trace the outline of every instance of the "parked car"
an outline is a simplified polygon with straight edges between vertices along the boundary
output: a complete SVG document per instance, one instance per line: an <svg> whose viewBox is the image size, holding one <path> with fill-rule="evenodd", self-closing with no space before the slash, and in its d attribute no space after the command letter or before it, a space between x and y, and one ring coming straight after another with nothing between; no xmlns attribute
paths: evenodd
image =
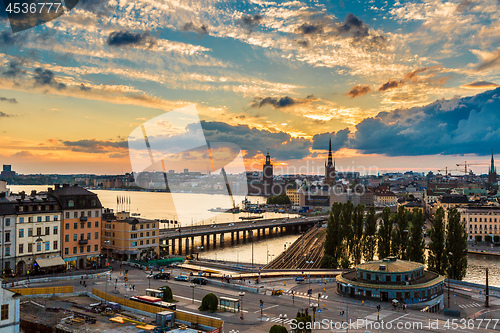
<svg viewBox="0 0 500 333"><path fill-rule="evenodd" d="M170 273L156 273L158 274L154 274L153 277L155 279L159 279L166 280L170 279Z"/></svg>
<svg viewBox="0 0 500 333"><path fill-rule="evenodd" d="M229 226L234 226L234 223L230 223Z"/></svg>
<svg viewBox="0 0 500 333"><path fill-rule="evenodd" d="M207 283L207 279L200 277L196 277L191 280L191 282L202 285L206 285Z"/></svg>
<svg viewBox="0 0 500 333"><path fill-rule="evenodd" d="M177 276L173 279L177 281L181 281L185 282L189 281L189 280L188 276L180 275L181 276Z"/></svg>

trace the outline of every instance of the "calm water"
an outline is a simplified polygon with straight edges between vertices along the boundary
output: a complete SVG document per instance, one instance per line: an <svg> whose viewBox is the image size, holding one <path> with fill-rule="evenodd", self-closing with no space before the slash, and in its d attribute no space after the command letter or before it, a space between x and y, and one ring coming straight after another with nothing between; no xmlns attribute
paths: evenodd
<svg viewBox="0 0 500 333"><path fill-rule="evenodd" d="M96 190L104 207L116 209L116 196L123 196L130 197L131 201L130 211L140 213L142 217L153 219L177 219L176 211L168 193L121 191ZM184 225L230 222L239 220L239 216L247 216L247 213L234 214L209 212L208 209L221 206L220 202L225 200L223 195L205 195L186 193L180 193L175 205L186 212L188 218L183 218ZM500 286L500 257L471 254L468 258L468 269L465 281L485 284L485 270L488 266L490 273L490 285ZM254 242L253 251L254 264L263 265L277 256L284 250L284 244L288 246L299 237L291 235ZM228 247L214 251L202 253L201 257L210 259L248 262L252 261L252 244L241 244L234 247ZM47 186L9 186L13 192L24 191L28 193L32 190L43 191L47 190ZM271 213L263 213L266 218L281 217L285 214ZM264 203L264 198L258 197L248 197L254 203ZM241 203L244 198L238 198L237 203Z"/></svg>

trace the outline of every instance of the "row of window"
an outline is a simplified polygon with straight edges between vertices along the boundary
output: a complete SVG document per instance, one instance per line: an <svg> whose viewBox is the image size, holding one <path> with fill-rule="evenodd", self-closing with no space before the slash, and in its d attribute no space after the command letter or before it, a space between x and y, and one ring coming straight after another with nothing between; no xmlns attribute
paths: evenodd
<svg viewBox="0 0 500 333"><path fill-rule="evenodd" d="M87 215L85 215L85 211L80 211L80 215L78 211L74 211L73 214L73 218L86 217L92 217L92 211L87 211ZM100 211L98 210L97 209L94 213L94 217L99 217L100 215ZM68 219L70 218L70 212L65 212L65 218Z"/></svg>
<svg viewBox="0 0 500 333"><path fill-rule="evenodd" d="M56 205L27 205L25 206L16 206L16 210L20 212L43 211L49 211L58 210L60 206Z"/></svg>
<svg viewBox="0 0 500 333"><path fill-rule="evenodd" d="M491 218L490 216L489 221L490 222L495 222L495 223L497 222L497 218ZM469 218L469 222L473 222L473 218ZM474 222L478 222L478 218L474 218ZM479 222L483 222L483 218L479 218ZM484 222L488 222L488 218L484 218ZM466 218L464 216L463 221L464 222L466 222Z"/></svg>
<svg viewBox="0 0 500 333"><path fill-rule="evenodd" d="M51 227L45 227L45 234L42 234L42 229L43 228L40 227L36 228L36 235L33 234L33 228L28 228L28 237L39 236L49 236L50 234ZM18 230L18 234L19 238L24 238L24 229L22 228ZM58 235L58 226L53 226L52 229L52 234L54 235Z"/></svg>
<svg viewBox="0 0 500 333"><path fill-rule="evenodd" d="M143 224L139 224L140 227L138 228L141 230L146 229L150 229L150 225L149 223L145 225ZM105 224L105 229L115 229L115 224ZM137 228L137 225L133 225L132 228L133 231L139 230ZM152 229L155 229L155 223L152 223L151 226Z"/></svg>
<svg viewBox="0 0 500 333"><path fill-rule="evenodd" d="M85 253L85 247L86 249L86 252L91 252L91 245L87 245L86 247L85 246L80 246L79 249L80 250L79 253ZM77 254L78 252L78 247L74 246L72 249L72 254ZM98 244L95 244L94 247L94 252L95 252L99 251L99 247ZM66 247L64 250L64 254L67 255L69 255L69 248Z"/></svg>
<svg viewBox="0 0 500 333"><path fill-rule="evenodd" d="M92 222L90 221L86 221L88 222L74 222L73 225L73 229L79 229L78 224L80 224L80 229L84 229L86 225L88 229L89 228L92 228ZM65 223L65 230L69 230L70 228L70 223ZM95 228L99 228L99 221L95 221L94 224Z"/></svg>
<svg viewBox="0 0 500 333"><path fill-rule="evenodd" d="M42 247L44 247L44 251L50 251L50 243L51 242L47 241L43 243L41 242L37 242L36 245L36 252L40 252L42 251ZM27 253L32 253L33 251L33 244L28 242L27 247ZM19 244L18 246L19 254L23 254L25 249L24 244ZM52 250L58 250L58 241L53 241L52 244Z"/></svg>
<svg viewBox="0 0 500 333"><path fill-rule="evenodd" d="M392 276L395 276L395 281L397 282L413 280L414 279L423 276L423 271L420 270L413 273L402 275L396 275L384 274L380 275L378 274L374 274L374 281L391 282ZM371 281L372 279L372 275L373 274L360 271L357 272L357 277L363 279Z"/></svg>
<svg viewBox="0 0 500 333"><path fill-rule="evenodd" d="M26 218L27 217L19 217L19 223L24 223L25 221L30 223L34 222L48 222L57 221L59 220L59 216L58 215L54 215L51 220L51 216L47 215L45 217L41 216L37 216L35 217L31 216ZM9 220L9 224L10 226L10 222ZM36 217L36 221L35 220Z"/></svg>
<svg viewBox="0 0 500 333"><path fill-rule="evenodd" d="M73 200L69 200L67 201L68 207L74 207L75 205L75 201ZM79 203L80 206L85 206L86 204L86 200L84 199L80 199L78 203ZM93 199L90 201L90 205L93 207L95 207L97 204L97 200Z"/></svg>
<svg viewBox="0 0 500 333"><path fill-rule="evenodd" d="M497 230L497 225L489 225L489 228L490 230L493 229ZM480 230L483 229L483 225L479 225L479 228ZM485 230L488 229L488 225L484 225L484 228ZM478 229L478 225L476 225L478 224L474 225L474 229ZM472 225L471 226L470 224L469 229L472 229Z"/></svg>
<svg viewBox="0 0 500 333"><path fill-rule="evenodd" d="M138 246L138 242L136 241L132 242L131 243L131 247L135 247ZM144 245L144 241L142 239L139 243L139 245ZM149 245L150 243L149 239L147 240L146 241L146 245ZM155 239L152 239L151 242L151 244L155 244ZM113 244L114 246L114 242L113 240Z"/></svg>
<svg viewBox="0 0 500 333"><path fill-rule="evenodd" d="M87 238L85 238L85 234L83 233L80 234L80 240L91 240L91 232L87 233ZM94 239L98 240L99 238L99 232L95 232L94 235ZM77 241L78 239L78 234L73 234L73 241ZM65 235L65 242L69 242L70 240L70 235Z"/></svg>

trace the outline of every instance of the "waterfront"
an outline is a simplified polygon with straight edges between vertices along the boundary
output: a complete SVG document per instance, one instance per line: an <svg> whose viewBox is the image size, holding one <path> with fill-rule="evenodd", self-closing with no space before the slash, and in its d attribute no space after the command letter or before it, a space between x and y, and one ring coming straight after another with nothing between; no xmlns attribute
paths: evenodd
<svg viewBox="0 0 500 333"><path fill-rule="evenodd" d="M116 196L122 196L131 197L131 213L140 212L142 217L154 219L175 219L175 210L172 206L159 204L167 200L168 193L154 192L121 191L101 190L94 190L98 195L104 207L116 208ZM490 285L500 286L500 256L494 256L475 254L469 254L468 259L469 260L467 274L464 280L470 282L485 283L485 269L490 268ZM285 242L287 246L297 239L300 235L287 235L283 237L266 239L254 243L253 252L254 264L266 265L269 252L269 260L277 256L283 251ZM208 259L248 262L252 261L252 248L251 243L237 245L233 247L219 248L215 251L201 253L200 257ZM224 213L204 219L203 218L212 214L204 214L191 210L193 224L216 223L239 221L239 216L246 216L246 213L234 214ZM208 209L220 206L219 201L221 195L202 196L209 202L199 202L199 194L180 193L184 203L184 208L188 210L195 202L197 206L202 205ZM48 186L37 186L9 186L13 192L24 191L28 193L32 190L46 191ZM287 215L276 213L264 213L265 218L282 217ZM263 202L265 198L259 197L247 197L254 203Z"/></svg>

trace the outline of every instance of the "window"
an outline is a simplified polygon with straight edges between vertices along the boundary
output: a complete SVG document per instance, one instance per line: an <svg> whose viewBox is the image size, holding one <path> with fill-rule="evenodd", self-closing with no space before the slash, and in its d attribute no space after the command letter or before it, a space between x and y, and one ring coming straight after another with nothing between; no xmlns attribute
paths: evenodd
<svg viewBox="0 0 500 333"><path fill-rule="evenodd" d="M36 231L36 235L39 236L43 235L41 233L41 229L42 231L41 227L38 227Z"/></svg>
<svg viewBox="0 0 500 333"><path fill-rule="evenodd" d="M80 253L84 253L84 246L80 246Z"/></svg>
<svg viewBox="0 0 500 333"><path fill-rule="evenodd" d="M142 223L140 226L141 231L143 228L144 230L144 225Z"/></svg>
<svg viewBox="0 0 500 333"><path fill-rule="evenodd" d="M5 226L10 226L10 218L5 218Z"/></svg>
<svg viewBox="0 0 500 333"><path fill-rule="evenodd" d="M19 219L19 223L24 223L24 217L20 217Z"/></svg>
<svg viewBox="0 0 500 333"><path fill-rule="evenodd" d="M95 244L94 247L94 251L96 251L97 253L98 249L98 244Z"/></svg>
<svg viewBox="0 0 500 333"><path fill-rule="evenodd" d="M97 221L95 221L95 227L98 228L99 226L99 222Z"/></svg>
<svg viewBox="0 0 500 333"><path fill-rule="evenodd" d="M87 252L91 252L91 246L89 245L87 245Z"/></svg>
<svg viewBox="0 0 500 333"><path fill-rule="evenodd" d="M41 250L41 244L39 241L37 244L37 252L40 252Z"/></svg>
<svg viewBox="0 0 500 333"><path fill-rule="evenodd" d="M85 216L85 212L83 211L81 211L80 214L81 217L84 217Z"/></svg>
<svg viewBox="0 0 500 333"><path fill-rule="evenodd" d="M149 224L147 224L146 228L149 229Z"/></svg>
<svg viewBox="0 0 500 333"><path fill-rule="evenodd" d="M42 222L42 216L38 216L37 218L37 222Z"/></svg>
<svg viewBox="0 0 500 333"><path fill-rule="evenodd" d="M54 226L53 229L53 234L56 235L58 234L58 226Z"/></svg>
<svg viewBox="0 0 500 333"><path fill-rule="evenodd" d="M95 213L95 217L99 217L99 211L96 210ZM98 223L97 221L96 223Z"/></svg>
<svg viewBox="0 0 500 333"><path fill-rule="evenodd" d="M7 304L3 304L5 305L1 305L1 311L0 318L3 322L3 320L8 320L9 318L9 305Z"/></svg>
<svg viewBox="0 0 500 333"><path fill-rule="evenodd" d="M73 237L73 241L77 241L78 239L78 238L77 234L74 234Z"/></svg>
<svg viewBox="0 0 500 333"><path fill-rule="evenodd" d="M91 222L89 221L88 220L87 227L87 228L91 228L92 226Z"/></svg>
<svg viewBox="0 0 500 333"><path fill-rule="evenodd" d="M147 245L149 245L149 239L147 239L146 242Z"/></svg>
<svg viewBox="0 0 500 333"><path fill-rule="evenodd" d="M28 243L28 253L29 253L33 252L32 245L32 243Z"/></svg>
<svg viewBox="0 0 500 333"><path fill-rule="evenodd" d="M45 219L46 222L50 222L50 216L46 216Z"/></svg>
<svg viewBox="0 0 500 333"><path fill-rule="evenodd" d="M70 213L69 212L65 212L65 218L68 219L70 218Z"/></svg>
<svg viewBox="0 0 500 333"><path fill-rule="evenodd" d="M84 240L84 233L81 233L80 235L80 239L83 240Z"/></svg>
<svg viewBox="0 0 500 333"><path fill-rule="evenodd" d="M56 215L54 215L53 219L54 221L58 221L58 216Z"/></svg>
<svg viewBox="0 0 500 333"><path fill-rule="evenodd" d="M5 256L10 256L10 246L5 246Z"/></svg>
<svg viewBox="0 0 500 333"><path fill-rule="evenodd" d="M77 247L73 247L73 254L76 254L77 252Z"/></svg>
<svg viewBox="0 0 500 333"><path fill-rule="evenodd" d="M24 253L24 244L19 244L19 253L22 254Z"/></svg>
<svg viewBox="0 0 500 333"><path fill-rule="evenodd" d="M33 222L33 217L28 217L28 222L31 223Z"/></svg>
<svg viewBox="0 0 500 333"><path fill-rule="evenodd" d="M155 244L155 239L152 239L152 244Z"/></svg>
<svg viewBox="0 0 500 333"><path fill-rule="evenodd" d="M91 233L89 233L91 232L87 233L87 240L90 240L91 238Z"/></svg>
<svg viewBox="0 0 500 333"><path fill-rule="evenodd" d="M95 232L95 238L96 240L99 239L99 233L97 232Z"/></svg>
<svg viewBox="0 0 500 333"><path fill-rule="evenodd" d="M91 211L88 211L87 214L88 217L91 217L92 216Z"/></svg>
<svg viewBox="0 0 500 333"><path fill-rule="evenodd" d="M45 251L49 251L50 249L50 242L46 241L48 242L45 242Z"/></svg>
<svg viewBox="0 0 500 333"><path fill-rule="evenodd" d="M70 227L70 224L69 223L65 223L65 228L67 231Z"/></svg>
<svg viewBox="0 0 500 333"><path fill-rule="evenodd" d="M76 221L74 224L74 228L75 230L78 229L78 224Z"/></svg>
<svg viewBox="0 0 500 333"><path fill-rule="evenodd" d="M155 228L155 224L153 222L152 227L153 228Z"/></svg>
<svg viewBox="0 0 500 333"><path fill-rule="evenodd" d="M32 228L28 228L28 237L32 237L33 235L33 229Z"/></svg>
<svg viewBox="0 0 500 333"><path fill-rule="evenodd" d="M155 231L152 231L152 236L155 236Z"/></svg>
<svg viewBox="0 0 500 333"><path fill-rule="evenodd" d="M58 241L53 241L53 250L57 250L58 248Z"/></svg>
<svg viewBox="0 0 500 333"><path fill-rule="evenodd" d="M149 232L146 232L146 237L149 237Z"/></svg>
<svg viewBox="0 0 500 333"><path fill-rule="evenodd" d="M20 212L24 211L24 206L19 206L19 210Z"/></svg>
<svg viewBox="0 0 500 333"><path fill-rule="evenodd" d="M68 207L74 207L74 200L68 200Z"/></svg>
<svg viewBox="0 0 500 333"><path fill-rule="evenodd" d="M74 219L75 218L78 218L78 212L75 211L73 214Z"/></svg>
<svg viewBox="0 0 500 333"><path fill-rule="evenodd" d="M141 231L140 236L141 238L144 237L142 232Z"/></svg>
<svg viewBox="0 0 500 333"><path fill-rule="evenodd" d="M65 242L69 242L69 235L65 235Z"/></svg>
<svg viewBox="0 0 500 333"><path fill-rule="evenodd" d="M137 234L131 234L131 238L134 239L138 238L137 237Z"/></svg>
<svg viewBox="0 0 500 333"><path fill-rule="evenodd" d="M5 242L8 243L11 241L10 238L10 232L6 232L5 235Z"/></svg>
<svg viewBox="0 0 500 333"><path fill-rule="evenodd" d="M143 241L141 239L140 244L141 245L143 245Z"/></svg>
<svg viewBox="0 0 500 333"><path fill-rule="evenodd" d="M136 247L137 246L137 242L131 242L131 247Z"/></svg>
<svg viewBox="0 0 500 333"><path fill-rule="evenodd" d="M45 235L50 235L50 227L45 227Z"/></svg>
<svg viewBox="0 0 500 333"><path fill-rule="evenodd" d="M115 233L113 231L113 237L115 237Z"/></svg>
<svg viewBox="0 0 500 333"><path fill-rule="evenodd" d="M69 255L69 248L65 248L64 253L65 255Z"/></svg>
<svg viewBox="0 0 500 333"><path fill-rule="evenodd" d="M80 225L81 229L83 229L85 228L85 222L81 222L81 227Z"/></svg>

